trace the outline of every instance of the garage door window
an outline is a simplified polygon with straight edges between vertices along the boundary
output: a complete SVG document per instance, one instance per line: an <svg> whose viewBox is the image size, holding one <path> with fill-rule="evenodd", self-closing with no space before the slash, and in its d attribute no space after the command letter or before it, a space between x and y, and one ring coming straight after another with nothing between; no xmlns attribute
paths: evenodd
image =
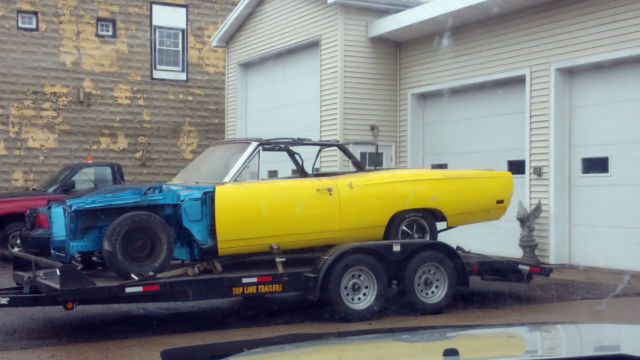
<svg viewBox="0 0 640 360"><path fill-rule="evenodd" d="M446 163L434 163L430 165L431 170L432 169L448 169L448 164Z"/></svg>
<svg viewBox="0 0 640 360"><path fill-rule="evenodd" d="M581 173L584 175L609 175L609 156L603 157L586 157L581 159Z"/></svg>
<svg viewBox="0 0 640 360"><path fill-rule="evenodd" d="M525 175L526 171L525 166L527 165L526 164L525 160L508 160L507 163L507 170L512 173L511 174L515 176L518 175Z"/></svg>

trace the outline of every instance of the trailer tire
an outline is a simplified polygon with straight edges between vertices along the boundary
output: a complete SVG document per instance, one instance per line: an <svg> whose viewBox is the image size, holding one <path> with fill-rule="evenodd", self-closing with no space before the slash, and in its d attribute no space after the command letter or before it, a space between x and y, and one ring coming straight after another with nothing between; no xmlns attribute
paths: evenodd
<svg viewBox="0 0 640 360"><path fill-rule="evenodd" d="M436 224L431 215L422 211L408 211L394 216L389 223L389 230L387 239L392 240L410 240L414 239L425 240L437 240L438 236L438 232Z"/></svg>
<svg viewBox="0 0 640 360"><path fill-rule="evenodd" d="M348 255L338 261L330 270L327 285L327 291L328 299L337 315L342 318L352 321L368 320L384 305L385 297L386 276L383 266L374 258L367 255L358 254L356 255Z"/></svg>
<svg viewBox="0 0 640 360"><path fill-rule="evenodd" d="M423 314L432 314L442 312L449 304L453 298L455 292L457 280L456 271L450 259L445 255L437 251L426 251L420 253L410 260L405 269L403 286L407 297L414 310Z"/></svg>
<svg viewBox="0 0 640 360"><path fill-rule="evenodd" d="M104 237L102 254L108 267L122 278L131 279L131 275L145 275L151 273L159 273L164 270L173 257L174 241L171 230L161 217L151 213L142 211L137 211L124 214L116 219L109 227Z"/></svg>

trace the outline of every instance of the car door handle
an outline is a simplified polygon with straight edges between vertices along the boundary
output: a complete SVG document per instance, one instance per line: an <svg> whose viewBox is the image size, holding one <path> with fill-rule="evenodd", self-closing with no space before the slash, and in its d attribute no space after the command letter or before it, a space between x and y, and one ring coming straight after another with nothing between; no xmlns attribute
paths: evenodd
<svg viewBox="0 0 640 360"><path fill-rule="evenodd" d="M318 193L319 192L323 192L325 191L329 193L329 195L332 195L333 189L332 187L326 187L324 188L317 188Z"/></svg>

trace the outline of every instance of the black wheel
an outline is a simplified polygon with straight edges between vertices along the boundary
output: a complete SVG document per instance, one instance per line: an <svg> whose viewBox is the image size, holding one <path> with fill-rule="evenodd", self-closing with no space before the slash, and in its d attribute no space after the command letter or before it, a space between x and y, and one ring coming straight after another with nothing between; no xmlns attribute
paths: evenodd
<svg viewBox="0 0 640 360"><path fill-rule="evenodd" d="M354 321L370 319L383 305L385 298L386 275L382 266L372 257L365 255L348 255L333 266L328 277L327 287L328 299L339 317Z"/></svg>
<svg viewBox="0 0 640 360"><path fill-rule="evenodd" d="M116 219L109 227L104 237L102 254L108 267L120 276L126 279L130 279L132 274L136 275L162 272L173 257L174 240L170 229L163 219L152 213L139 211L125 214Z"/></svg>
<svg viewBox="0 0 640 360"><path fill-rule="evenodd" d="M453 265L449 258L439 252L433 251L429 251L418 254L406 265L403 284L406 296L415 310L423 314L431 314L441 312L450 302L454 296L457 280L456 273Z"/></svg>
<svg viewBox="0 0 640 360"><path fill-rule="evenodd" d="M392 240L409 240L413 239L430 240L437 240L438 234L435 222L429 214L422 212L413 211L411 212L406 212L395 216L390 222L389 231L387 235L387 239Z"/></svg>
<svg viewBox="0 0 640 360"><path fill-rule="evenodd" d="M12 253L21 250L22 248L20 240L20 233L23 227L23 222L14 222L6 226L0 233L0 246L2 249L2 253L6 254L10 258L12 257Z"/></svg>

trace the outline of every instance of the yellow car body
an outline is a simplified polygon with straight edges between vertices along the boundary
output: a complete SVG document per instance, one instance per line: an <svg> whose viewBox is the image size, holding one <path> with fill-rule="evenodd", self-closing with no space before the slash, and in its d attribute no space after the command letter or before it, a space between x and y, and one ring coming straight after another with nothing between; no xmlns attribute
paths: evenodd
<svg viewBox="0 0 640 360"><path fill-rule="evenodd" d="M333 176L237 182L230 182L216 187L215 214L218 254L223 255L242 254L269 251L272 244L277 244L284 250L340 244L346 242L381 240L390 221L394 215L408 210L425 211L439 220L446 220L448 227L495 220L503 216L509 206L513 187L512 175L508 172L487 170L448 170L396 169L359 172Z"/></svg>

